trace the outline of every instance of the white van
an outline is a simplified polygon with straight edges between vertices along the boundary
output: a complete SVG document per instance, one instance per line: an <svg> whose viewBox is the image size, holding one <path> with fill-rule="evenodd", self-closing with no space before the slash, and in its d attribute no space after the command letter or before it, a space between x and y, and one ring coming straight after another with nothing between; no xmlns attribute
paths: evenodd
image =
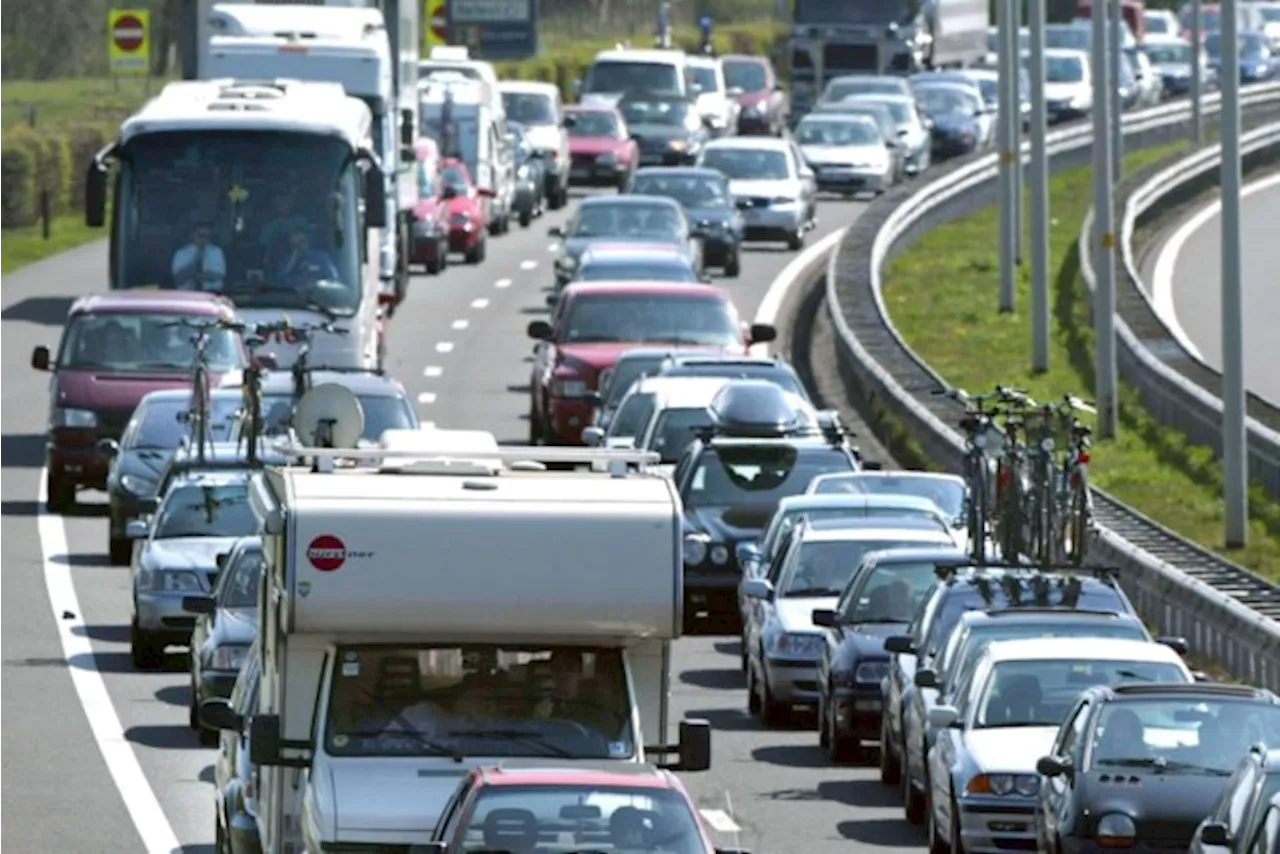
<svg viewBox="0 0 1280 854"><path fill-rule="evenodd" d="M626 92L640 90L686 98L695 98L698 91L689 71L687 57L683 51L659 49L621 49L598 52L583 81L574 83L581 103L614 106Z"/></svg>
<svg viewBox="0 0 1280 854"><path fill-rule="evenodd" d="M493 65L487 61L471 59L467 47L444 46L433 48L428 58L418 61L418 77L420 81L442 73L447 77L456 74L483 83L490 107L503 123L502 136L506 137L505 112L499 90L499 78Z"/></svg>
<svg viewBox="0 0 1280 854"><path fill-rule="evenodd" d="M551 83L531 81L504 81L498 85L508 120L522 125L533 148L546 163L545 194L549 205L554 211L564 207L568 201L570 166L569 141L558 87Z"/></svg>

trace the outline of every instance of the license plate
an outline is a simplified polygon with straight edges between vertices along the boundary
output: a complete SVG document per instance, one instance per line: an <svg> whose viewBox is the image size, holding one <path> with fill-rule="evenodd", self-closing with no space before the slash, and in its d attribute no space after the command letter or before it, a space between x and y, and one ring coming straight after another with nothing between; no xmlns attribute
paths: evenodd
<svg viewBox="0 0 1280 854"><path fill-rule="evenodd" d="M662 154L647 154L640 157L640 163L650 165L655 164L661 164L663 160Z"/></svg>
<svg viewBox="0 0 1280 854"><path fill-rule="evenodd" d="M859 699L855 700L854 707L856 711L862 711L873 712L880 711L881 707L881 701L877 699Z"/></svg>
<svg viewBox="0 0 1280 854"><path fill-rule="evenodd" d="M592 172L590 168L584 167L576 167L571 169L571 177L576 178L586 178L591 176Z"/></svg>

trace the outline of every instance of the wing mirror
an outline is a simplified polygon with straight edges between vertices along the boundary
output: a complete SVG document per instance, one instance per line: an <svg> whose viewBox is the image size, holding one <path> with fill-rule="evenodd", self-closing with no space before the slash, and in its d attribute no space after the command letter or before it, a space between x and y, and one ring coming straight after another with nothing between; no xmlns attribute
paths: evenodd
<svg viewBox="0 0 1280 854"><path fill-rule="evenodd" d="M562 127L567 129L575 127L577 124L577 117L571 114L567 114L562 117L561 122Z"/></svg>
<svg viewBox="0 0 1280 854"><path fill-rule="evenodd" d="M601 447L604 443L605 431L598 426L587 426L582 431L582 439L585 445L589 447Z"/></svg>
<svg viewBox="0 0 1280 854"><path fill-rule="evenodd" d="M769 324L757 323L751 325L749 332L750 344L768 343L776 340L777 334L776 328Z"/></svg>
<svg viewBox="0 0 1280 854"><path fill-rule="evenodd" d="M547 235L551 237L564 238L565 234L563 228L559 226L553 226L548 229Z"/></svg>
<svg viewBox="0 0 1280 854"><path fill-rule="evenodd" d="M1068 760L1053 756L1044 756L1039 759L1036 764L1036 768L1037 772L1046 777L1051 778L1070 774L1071 764Z"/></svg>
<svg viewBox="0 0 1280 854"><path fill-rule="evenodd" d="M197 714L200 724L209 729L239 731L243 726L243 718L233 708L228 700L223 698L212 698L202 702L198 708Z"/></svg>
<svg viewBox="0 0 1280 854"><path fill-rule="evenodd" d="M375 163L371 163L363 174L363 190L365 201L365 223L367 227L378 229L386 227L386 210L387 196L384 175L381 168Z"/></svg>
<svg viewBox="0 0 1280 854"><path fill-rule="evenodd" d="M254 355L253 360L258 368L265 370L276 370L279 366L278 361L273 353L263 353Z"/></svg>
<svg viewBox="0 0 1280 854"><path fill-rule="evenodd" d="M763 555L758 544L751 542L739 542L735 548L736 556L739 564L745 571L748 566L754 567L762 560Z"/></svg>
<svg viewBox="0 0 1280 854"><path fill-rule="evenodd" d="M215 560L216 566L219 571L225 569L226 564L230 556L230 552L217 554Z"/></svg>
<svg viewBox="0 0 1280 854"><path fill-rule="evenodd" d="M156 496L149 496L144 498L139 498L136 504L140 513L145 514L153 514L158 510L159 500Z"/></svg>
<svg viewBox="0 0 1280 854"><path fill-rule="evenodd" d="M149 535L150 529L149 523L140 519L132 519L127 522L125 528L125 534L127 539L144 539Z"/></svg>
<svg viewBox="0 0 1280 854"><path fill-rule="evenodd" d="M119 454L120 450L119 444L115 439L109 438L103 438L98 441L95 446L98 453L108 457L115 457Z"/></svg>
<svg viewBox="0 0 1280 854"><path fill-rule="evenodd" d="M527 330L527 335L532 339L542 341L549 341L553 336L553 331L551 326L546 320L536 320L529 323Z"/></svg>
<svg viewBox="0 0 1280 854"><path fill-rule="evenodd" d="M480 197L492 199L496 196L495 190L488 187L477 188L477 193Z"/></svg>
<svg viewBox="0 0 1280 854"><path fill-rule="evenodd" d="M930 668L921 668L915 672L914 683L916 687L934 689L938 688L937 672Z"/></svg>
<svg viewBox="0 0 1280 854"><path fill-rule="evenodd" d="M903 654L913 654L915 651L911 638L906 635L889 636L885 642L885 650L890 653Z"/></svg>
<svg viewBox="0 0 1280 854"><path fill-rule="evenodd" d="M400 161L406 164L417 163L417 154L415 149L410 146L400 148Z"/></svg>
<svg viewBox="0 0 1280 854"><path fill-rule="evenodd" d="M185 596L182 600L182 606L183 610L191 613L202 614L211 614L216 610L215 601L212 597L197 595L195 596Z"/></svg>
<svg viewBox="0 0 1280 854"><path fill-rule="evenodd" d="M1173 636L1162 636L1156 638L1156 643L1166 646L1181 655L1185 656L1189 650L1189 645L1185 638Z"/></svg>
<svg viewBox="0 0 1280 854"><path fill-rule="evenodd" d="M1202 827L1200 833L1202 844L1217 847L1229 847L1231 843L1231 835L1227 825L1221 822L1209 822Z"/></svg>
<svg viewBox="0 0 1280 854"><path fill-rule="evenodd" d="M927 715L927 721L930 727L939 730L957 727L960 721L958 710L951 706L939 705L929 709Z"/></svg>
<svg viewBox="0 0 1280 854"><path fill-rule="evenodd" d="M452 185L445 185L441 191L441 198L445 200L450 200L456 198L459 194L457 188Z"/></svg>
<svg viewBox="0 0 1280 854"><path fill-rule="evenodd" d="M774 597L774 588L771 582L766 579L758 578L746 579L743 583L743 594L748 598L771 602Z"/></svg>
<svg viewBox="0 0 1280 854"><path fill-rule="evenodd" d="M707 771L711 765L711 726L707 720L690 718L681 721L679 725L678 745L663 744L645 747L645 752L652 754L665 754L678 753L678 762L657 762L659 767L670 770L689 772Z"/></svg>
<svg viewBox="0 0 1280 854"><path fill-rule="evenodd" d="M829 609L814 609L811 613L811 619L814 625L823 628L837 628L839 624L838 616L835 610Z"/></svg>
<svg viewBox="0 0 1280 854"><path fill-rule="evenodd" d="M34 369L42 371L47 371L51 369L51 360L49 348L45 346L37 346L32 350L31 365Z"/></svg>

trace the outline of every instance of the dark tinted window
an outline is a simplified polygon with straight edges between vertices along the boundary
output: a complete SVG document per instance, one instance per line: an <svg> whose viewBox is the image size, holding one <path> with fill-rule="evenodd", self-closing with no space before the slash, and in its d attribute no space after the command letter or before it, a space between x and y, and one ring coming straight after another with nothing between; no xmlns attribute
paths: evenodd
<svg viewBox="0 0 1280 854"><path fill-rule="evenodd" d="M718 170L731 180L784 180L790 178L790 170L787 155L781 151L762 149L723 147L704 151L700 165Z"/></svg>
<svg viewBox="0 0 1280 854"><path fill-rule="evenodd" d="M359 398L365 421L361 439L377 441L384 431L391 429L413 429L417 427L417 420L409 403L404 397L360 395ZM264 396L262 404L267 433L274 436L287 430L296 401L291 394Z"/></svg>
<svg viewBox="0 0 1280 854"><path fill-rule="evenodd" d="M722 177L710 175L668 175L650 173L640 175L635 178L630 191L635 194L664 196L674 199L687 208L728 208L730 198L727 183Z"/></svg>
<svg viewBox="0 0 1280 854"><path fill-rule="evenodd" d="M572 126L568 128L569 135L576 137L615 137L619 135L619 123L617 115L611 112L595 111L577 111L572 114L575 120Z"/></svg>
<svg viewBox="0 0 1280 854"><path fill-rule="evenodd" d="M976 587L968 584L952 588L946 593L938 615L929 630L925 648L931 650L939 646L949 635L952 629L965 611L1008 607L1012 604L998 580L993 580L982 592ZM1068 602L1074 601L1074 606L1089 610L1110 611L1121 613L1130 612L1115 589L1099 584L1090 584L1077 592L1049 589L1047 598L1042 602L1051 606L1063 604L1064 591ZM1019 588L1025 597L1024 604L1030 605L1035 604L1035 592L1030 585Z"/></svg>
<svg viewBox="0 0 1280 854"><path fill-rule="evenodd" d="M722 299L680 295L602 294L584 294L574 298L564 326L563 339L567 344L617 342L733 346L740 343L740 331L726 303Z"/></svg>
<svg viewBox="0 0 1280 854"><path fill-rule="evenodd" d="M859 539L846 541L810 541L801 543L799 555L789 576L784 580L782 595L786 597L815 596L839 596L853 576L865 556L871 552L904 547L904 542L895 539L875 540ZM886 613L896 615L905 613L908 620L913 610L910 606L913 601L912 588L908 580L889 579L883 594L878 593L880 585L868 593L868 598L873 595L877 596L877 605L884 604Z"/></svg>
<svg viewBox="0 0 1280 854"><path fill-rule="evenodd" d="M142 420L136 431L131 431L130 441L125 447L129 449L146 449L171 450L178 447L190 433L190 425L181 419L190 408L189 399L146 403L142 413ZM240 399L218 395L214 396L210 404L209 430L211 441L223 441L229 438L234 429L234 421L240 406Z"/></svg>
<svg viewBox="0 0 1280 854"><path fill-rule="evenodd" d="M631 385L640 377L654 374L665 358L664 356L648 356L646 357L633 357L620 360L616 367L608 371L607 380L602 377L602 383L606 384L605 393L605 403L610 406L617 405L629 390Z"/></svg>
<svg viewBox="0 0 1280 854"><path fill-rule="evenodd" d="M852 470L854 464L842 450L828 447L795 447L783 445L721 447L707 450L700 458L693 476L682 497L689 507L773 507L784 497L801 494L813 476L828 472Z"/></svg>
<svg viewBox="0 0 1280 854"><path fill-rule="evenodd" d="M748 60L726 60L722 63L726 80L726 85L730 88L737 88L747 92L759 92L765 90L768 85L768 81L766 69L762 63Z"/></svg>
<svg viewBox="0 0 1280 854"><path fill-rule="evenodd" d="M860 623L894 622L909 623L923 600L937 585L935 566L932 562L912 563L891 562L876 566L868 575L857 582L858 590L851 590L841 607L847 618Z"/></svg>
<svg viewBox="0 0 1280 854"><path fill-rule="evenodd" d="M697 431L711 427L712 418L708 409L698 408L667 409L659 414L649 449L658 452L661 457L661 462L669 464L677 462L687 447L697 436Z"/></svg>
<svg viewBox="0 0 1280 854"><path fill-rule="evenodd" d="M222 595L221 607L235 609L257 608L258 604L258 594L264 559L261 552L254 550L244 550L232 569L232 573L227 579L227 586Z"/></svg>
<svg viewBox="0 0 1280 854"><path fill-rule="evenodd" d="M92 369L123 372L192 370L195 362L195 331L180 325L184 321L199 322L213 319L179 315L104 312L79 314L71 318L63 335L58 363L60 369ZM242 362L237 333L227 330L210 330L205 347L205 356L212 371L224 371L241 367Z"/></svg>
<svg viewBox="0 0 1280 854"><path fill-rule="evenodd" d="M630 261L610 260L590 260L580 266L575 275L576 281L662 281L690 283L699 281L698 276L691 266L683 263L649 263Z"/></svg>

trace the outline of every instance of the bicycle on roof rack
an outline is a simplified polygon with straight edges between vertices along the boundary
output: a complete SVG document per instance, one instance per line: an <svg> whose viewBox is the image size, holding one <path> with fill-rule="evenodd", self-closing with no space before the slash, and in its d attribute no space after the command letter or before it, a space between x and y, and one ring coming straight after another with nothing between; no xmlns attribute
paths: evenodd
<svg viewBox="0 0 1280 854"><path fill-rule="evenodd" d="M287 319L258 325L255 330L255 334L267 340L276 335L287 335L300 343L300 349L290 371L293 381L294 397L300 399L309 388L309 374L313 369L309 364L310 347L316 333L347 335L349 330L335 326L333 320L320 323L312 322L296 324ZM368 372L368 369L359 369L359 372Z"/></svg>
<svg viewBox="0 0 1280 854"><path fill-rule="evenodd" d="M191 402L190 408L180 418L189 425L195 443L197 460L202 463L206 460L206 448L211 446L210 427L210 398L212 387L209 378L209 366L208 347L210 332L227 330L242 333L246 330L243 323L219 319L204 321L196 321L184 318L163 323L163 328L178 328L190 330L194 351L194 364L192 377Z"/></svg>

